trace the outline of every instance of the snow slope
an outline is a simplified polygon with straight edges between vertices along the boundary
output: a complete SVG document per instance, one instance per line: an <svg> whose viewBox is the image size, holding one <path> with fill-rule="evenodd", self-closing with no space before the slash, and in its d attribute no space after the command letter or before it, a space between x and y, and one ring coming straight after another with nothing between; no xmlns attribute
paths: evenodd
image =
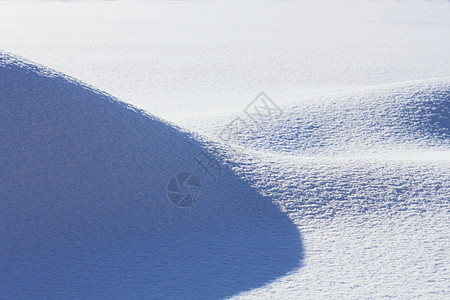
<svg viewBox="0 0 450 300"><path fill-rule="evenodd" d="M6 94L18 104L0 105L1 139L1 183L1 193L19 198L22 205L3 204L0 232L2 240L9 241L1 248L0 291L19 298L77 295L81 297L171 298L302 299L354 298L447 299L450 293L450 160L449 135L450 51L450 6L448 1L364 1L153 1L0 1L0 47L13 54L21 55L93 85L129 103L184 128L183 131L67 77L3 54L0 96ZM180 172L193 173L202 180L202 195L198 203L186 209L173 206L165 194L169 180ZM282 109L282 113L264 120L263 128L257 128L243 111L262 90ZM217 159L227 158L231 167L214 181L196 162L205 148L211 149ZM253 129L239 131L231 145L218 138L237 116ZM26 193L64 202L45 200L43 208ZM40 94L38 105L23 101ZM244 149L244 155L236 156L234 148ZM67 160L77 161L66 168Z"/></svg>
<svg viewBox="0 0 450 300"><path fill-rule="evenodd" d="M202 142L168 124L66 76L6 54L0 53L0 172L1 176L0 197L0 296L10 299L51 298L166 298L179 299L184 297L209 299L226 297L248 289L258 287L298 267L303 253L300 236L292 222L271 203L270 199L263 197L229 170L225 170L214 184L193 162L206 147ZM192 207L178 207L169 200L167 190L170 179L181 172L190 172L202 182L202 196Z"/></svg>
<svg viewBox="0 0 450 300"><path fill-rule="evenodd" d="M294 104L290 103L281 106L283 113L279 116L266 114L262 128L255 128L253 121L244 113L212 120L188 125L217 142L219 146L236 164L235 171L264 195L269 196L299 226L305 246L304 267L260 289L240 295L242 299L281 298L401 298L422 298L445 299L449 294L450 273L448 267L450 263L450 147L450 78L435 79L393 84L307 98ZM222 143L221 134L233 121L236 116L246 125L237 128L234 143ZM235 149L244 149L243 154L237 156Z"/></svg>

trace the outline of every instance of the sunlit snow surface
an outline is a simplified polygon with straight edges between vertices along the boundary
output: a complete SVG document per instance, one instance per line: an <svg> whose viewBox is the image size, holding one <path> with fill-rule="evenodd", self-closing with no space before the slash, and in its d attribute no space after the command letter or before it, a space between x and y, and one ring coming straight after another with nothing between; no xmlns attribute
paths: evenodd
<svg viewBox="0 0 450 300"><path fill-rule="evenodd" d="M107 293L95 284L112 284L107 296L143 296L146 281L153 296L196 298L232 297L253 298L361 298L401 297L448 298L450 293L450 147L450 3L445 1L24 1L0 1L0 48L81 80L152 114L195 132L230 159L232 171L210 183L204 177L203 189L216 198L203 194L198 203L206 215L190 214L188 218L195 233L174 232L172 211L182 226L185 218L172 206L166 214L151 213L151 222L140 199L148 193L160 198L159 210L166 206L165 183L185 165L190 173L199 171L190 158L206 146L167 124L132 111L112 113L85 112L100 134L110 130L101 120L118 120L117 132L125 136L124 129L153 128L121 139L113 156L124 160L101 166L100 175L111 169L127 173L127 177L109 173L114 185L90 175L103 192L118 202L110 207L122 210L101 214L104 224L116 226L113 216L120 218L119 228L105 227L91 219L90 205L101 212L100 206L87 202L79 204L89 213L71 213L93 226L81 228L98 240L103 234L93 235L93 229L106 234L106 239L121 238L128 232L134 242L128 252L120 244L97 256L106 260L103 271L84 256L76 273L76 254L67 263L74 271L64 279L62 266L53 270L61 284L60 289L52 283L52 268L43 269L46 286L37 281L14 287L23 278L32 278L45 255L34 257L25 250L23 262L39 262L34 269L11 269L21 256L11 251L21 243L9 240L9 247L3 246L2 266L0 290L24 297L33 291L29 286L44 286L35 296L54 295L87 296L99 297ZM276 118L268 118L258 131L241 131L232 145L225 145L218 136L237 117L251 124L243 110L263 90L282 111ZM26 219L13 224L14 206L10 205L2 211L3 239L27 232L20 224L33 227L33 220ZM185 240L157 239L162 252L135 241L153 232L146 227L151 223L169 227L169 233ZM200 253L197 260L175 259L177 251L167 245L179 244L192 257L196 249L189 241L190 236L207 249L220 249L220 257ZM275 205L260 204L252 213L253 203L232 214L236 203L224 204L230 192L234 199L267 200ZM252 261L250 252L239 256L230 264L224 258L249 244L258 255ZM264 227L272 224L254 218L265 211L281 223L272 230ZM36 203L45 226L40 233L50 232L52 216ZM0 183L20 182L33 174L5 173L12 176ZM223 224L218 239L211 242L215 226L202 230L200 224ZM91 275L107 276L98 282L82 272L82 266L90 266ZM60 232L76 232L76 220L70 220ZM62 179L63 187L75 195L79 188ZM252 222L243 220L246 216L262 224L264 230L256 230ZM224 207L225 216L216 216L221 208L207 203L212 200ZM277 246L290 255L284 261L275 251ZM60 207L69 216L76 204ZM154 153L152 145L172 145ZM131 193L136 201L132 207L125 205ZM243 155L235 156L231 149L244 149ZM123 279L115 272L117 268L126 270ZM230 236L240 225L242 236ZM70 95L87 94L60 88ZM220 236L238 250L220 243ZM207 266L225 266L215 273ZM39 86L33 85L21 91L39 90ZM149 161L159 165L152 174ZM0 131L5 140L14 134ZM84 176L84 186L95 189ZM0 78L5 87L12 79ZM37 117L29 123L43 125ZM54 224L65 224L61 215ZM2 111L21 111L17 106ZM64 155L80 153L65 149ZM97 192L95 200L101 202L102 194ZM162 132L156 139L149 132ZM2 185L3 194L13 193ZM135 146L144 135L145 143ZM155 270L156 280L148 270ZM85 122L86 132L92 123ZM16 214L26 209L17 207Z"/></svg>

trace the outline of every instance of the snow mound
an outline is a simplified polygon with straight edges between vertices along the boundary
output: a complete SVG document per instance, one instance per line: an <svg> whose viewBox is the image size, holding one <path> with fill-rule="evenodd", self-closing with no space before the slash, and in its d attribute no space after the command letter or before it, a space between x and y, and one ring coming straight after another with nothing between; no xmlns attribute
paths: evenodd
<svg viewBox="0 0 450 300"><path fill-rule="evenodd" d="M269 195L300 224L305 224L312 219L330 220L342 216L353 217L362 215L371 218L375 214L385 217L404 211L420 213L432 209L439 211L448 205L450 190L450 78L440 78L357 89L350 91L318 96L291 103L279 103L281 113L270 111L259 101L259 115L252 110L250 116L243 112L231 121L220 121L200 132L209 138L215 138L219 146L230 154L230 158L237 162L235 171L244 177L264 195Z"/></svg>
<svg viewBox="0 0 450 300"><path fill-rule="evenodd" d="M239 142L248 147L285 153L306 155L360 152L393 149L428 149L429 147L444 148L450 146L450 78L439 79L389 85L322 96L313 97L291 105L283 105L283 112L279 118L265 118L264 130L259 130L252 125L252 120L246 119L248 126L243 126L247 131L238 132Z"/></svg>
<svg viewBox="0 0 450 300"><path fill-rule="evenodd" d="M205 144L191 135L71 78L4 53L0 54L0 295L12 299L39 298L183 298L210 299L227 297L265 284L299 267L303 253L299 231L268 197L262 196L209 153ZM173 178L184 181L185 174L191 178L191 200L175 206L167 192L178 188ZM201 163L211 167L208 173Z"/></svg>

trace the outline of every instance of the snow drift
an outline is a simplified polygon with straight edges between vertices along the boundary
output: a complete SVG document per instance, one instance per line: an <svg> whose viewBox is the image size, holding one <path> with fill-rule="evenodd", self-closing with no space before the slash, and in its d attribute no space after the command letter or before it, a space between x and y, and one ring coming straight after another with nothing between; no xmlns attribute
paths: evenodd
<svg viewBox="0 0 450 300"><path fill-rule="evenodd" d="M59 201L32 202L21 197L16 209L4 199L0 208L0 295L12 298L68 298L126 296L197 298L217 298L258 286L295 267L298 255L263 252L280 230L280 248L291 240L300 254L302 249L290 223L273 210L282 227L235 230L226 209L207 210L205 215L197 211L210 201L263 199L254 192L262 193L281 206L300 231L305 252L302 267L233 299L281 299L450 298L450 213L450 154L448 128L450 50L450 1L64 1L0 1L0 47L40 62L89 83L130 103L213 140L234 117L245 117L243 110L262 90L284 111L280 119L268 121L264 131L241 136L248 149L233 171L247 176L245 184L229 172L212 184L190 154L205 147L177 130L167 134L172 127L113 102L104 104L107 113L90 111L82 116L95 117L82 133L60 139L93 139L91 151L87 148L77 165L62 166L66 161L40 160L46 149L60 149L70 157L71 147L49 146L42 140L40 154L35 156L24 142L13 164L0 154L0 174L0 194L12 196L25 188L36 195L66 193L66 198L46 195ZM175 208L165 194L165 187L175 174L195 171L202 184L202 196L193 207ZM160 165L151 166L153 154L165 143L181 150L166 149ZM244 240L266 230L266 236L255 238L261 242L243 255ZM59 185L71 180L79 185L67 183L68 190L52 185L49 176L57 165L64 177L52 176ZM98 109L103 98L87 92L87 104ZM22 100L22 107L13 110L34 116L38 110ZM1 104L0 121L12 118L12 108ZM247 197L229 188L231 179L249 193ZM34 122L41 132L51 115L45 115ZM80 93L81 85L60 80L61 85ZM74 101L57 97L55 110ZM0 133L0 153L6 153L5 142L5 133ZM69 110L58 123L62 126L73 117ZM85 104L73 105L77 118ZM242 206L236 205L237 214L251 217L255 212L238 213ZM40 166L40 171L19 165L21 155L23 165ZM55 144L59 135L57 131L47 142ZM179 159L188 165L170 164L171 159ZM123 123L133 130L121 135ZM125 138L145 147L126 145ZM112 107L121 122L112 121ZM95 124L106 133L97 137ZM83 170L76 180L69 173ZM160 124L160 137L151 127ZM73 143L73 148L82 151L81 143ZM15 94L22 94L14 79ZM101 198L102 194L110 197L111 204ZM30 204L26 214L23 203L27 200ZM22 185L2 184L14 180ZM169 137L180 137L179 142L172 142ZM204 223L190 222L204 217ZM114 144L105 148L109 137ZM110 173L117 168L125 172Z"/></svg>
<svg viewBox="0 0 450 300"><path fill-rule="evenodd" d="M438 78L433 79L383 85L367 88L354 89L349 91L308 97L295 102L282 103L282 114L278 117L270 116L265 118L262 130L256 127L246 114L239 115L244 125L235 130L237 146L278 153L303 156L314 155L347 154L357 152L381 152L389 150L447 149L450 144L450 78ZM187 127L195 129L212 138L219 136L227 121L223 121L207 127L203 124L188 124ZM231 115L227 118L221 117L225 120L232 120ZM213 123L208 118L204 123Z"/></svg>
<svg viewBox="0 0 450 300"><path fill-rule="evenodd" d="M300 236L295 226L269 199L262 196L230 170L224 169L214 182L195 162L195 158L208 149L203 143L191 135L71 78L4 53L0 54L0 295L7 298L153 298L223 298L267 283L297 268L301 260L302 250ZM170 202L167 196L167 186L172 177L183 172L193 174L201 181L202 195L195 205L181 208Z"/></svg>
<svg viewBox="0 0 450 300"><path fill-rule="evenodd" d="M238 116L247 126L236 127L234 143L227 143L221 146L233 156L233 149L246 149L243 156L234 157L239 161L238 171L264 194L272 196L285 211L292 212L291 217L304 224L309 219L332 219L337 216L352 216L377 214L384 217L402 211L419 212L441 209L448 206L450 191L449 163L450 129L450 78L444 77L384 85L304 98L299 101L281 103L282 115L276 116L267 114L261 129L252 126L252 120L244 114ZM221 121L212 126L196 125L188 126L210 138L217 138L227 122Z"/></svg>

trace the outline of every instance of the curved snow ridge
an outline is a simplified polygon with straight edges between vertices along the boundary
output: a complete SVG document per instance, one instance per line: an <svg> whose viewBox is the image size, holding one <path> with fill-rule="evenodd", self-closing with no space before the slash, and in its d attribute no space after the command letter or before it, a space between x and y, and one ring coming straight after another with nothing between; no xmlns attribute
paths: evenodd
<svg viewBox="0 0 450 300"><path fill-rule="evenodd" d="M313 219L333 220L337 217L355 217L360 216L372 218L376 215L385 217L395 215L401 212L407 212L411 214L422 213L428 211L447 212L450 192L450 151L392 151L377 154L363 153L302 156L249 150L247 155L242 156L235 170L260 190L262 194L272 197L281 208L300 224L306 224Z"/></svg>
<svg viewBox="0 0 450 300"><path fill-rule="evenodd" d="M450 79L444 78L419 83L415 82L378 87L352 93L341 93L330 96L313 98L308 101L282 108L284 112L277 118L267 118L262 130L251 130L238 132L239 144L224 144L237 162L236 170L264 194L273 198L294 219L304 224L313 219L330 219L336 216L380 215L387 216L403 211L415 213L429 210L442 211L448 206L450 163ZM242 150L244 155L233 156L236 150ZM253 120L246 119L249 125Z"/></svg>
<svg viewBox="0 0 450 300"><path fill-rule="evenodd" d="M299 267L302 257L302 246L299 232L286 215L273 205L271 199L263 196L220 163L214 156L205 156L206 146L191 135L64 75L1 52L0 54L0 296L12 299L47 298L146 298L150 297L176 299L184 298L209 299L224 298L265 284ZM211 172L222 168L215 181L208 177L196 159L208 164L207 157L214 163Z"/></svg>
<svg viewBox="0 0 450 300"><path fill-rule="evenodd" d="M394 149L398 148L411 149L419 148L424 149L431 147L445 149L450 145L450 79L445 78L427 81L384 86L351 93L340 93L330 96L314 97L290 106L282 106L282 114L274 118L268 115L264 116L265 111L261 108L263 125L257 128L253 125L253 120L249 118L243 119L247 126L242 126L246 129L236 132L237 140L241 146L257 149L263 149L285 153L294 153L303 155L363 151L371 149Z"/></svg>

